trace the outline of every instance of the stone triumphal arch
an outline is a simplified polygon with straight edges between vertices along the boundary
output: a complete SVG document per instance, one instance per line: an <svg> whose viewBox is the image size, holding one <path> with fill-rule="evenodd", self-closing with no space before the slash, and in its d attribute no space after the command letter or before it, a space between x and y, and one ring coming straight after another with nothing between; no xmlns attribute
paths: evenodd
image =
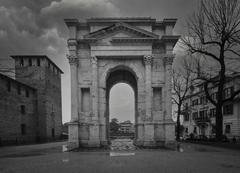
<svg viewBox="0 0 240 173"><path fill-rule="evenodd" d="M128 84L133 88L135 97L135 129L136 133L135 140L135 144L141 146L160 146L174 143L174 123L172 119L171 90L171 73L174 56L172 52L175 45L179 38L178 36L171 34L177 19L165 19L161 22L151 18L92 18L80 23L77 19L66 19L65 22L69 30L68 48L70 53L67 56L70 64L71 74L71 120L69 124L69 147L74 148L82 146L89 147L98 147L108 145L109 140L108 136L109 118L109 93L112 86L119 82L124 82Z"/></svg>

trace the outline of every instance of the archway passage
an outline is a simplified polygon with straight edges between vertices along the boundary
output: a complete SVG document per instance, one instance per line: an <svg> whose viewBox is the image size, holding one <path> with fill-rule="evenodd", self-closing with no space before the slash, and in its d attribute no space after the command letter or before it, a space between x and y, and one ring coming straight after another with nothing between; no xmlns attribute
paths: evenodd
<svg viewBox="0 0 240 173"><path fill-rule="evenodd" d="M110 116L112 117L112 115L110 115L110 95L111 90L116 84L123 83L127 84L131 87L133 91L133 95L134 99L131 99L135 102L133 103L134 107L133 115L134 114L132 119L134 119L134 123L137 123L136 115L137 103L137 80L135 75L130 69L122 68L117 68L110 71L107 78L106 83L106 98L107 102L106 107L106 113L107 111L106 120L107 128L106 130L107 138L110 144L110 142L112 135L113 135L112 132L110 134L110 125L109 120L110 122ZM118 135L115 135L115 139L119 134L119 138L121 135L122 137L124 136L127 138L135 138L137 134L134 126L133 124L132 134L123 134L121 131L120 125L119 128Z"/></svg>
<svg viewBox="0 0 240 173"><path fill-rule="evenodd" d="M109 98L109 115L110 121L111 123L111 119L116 118L120 124L121 121L122 122L129 121L134 124L135 122L135 104L134 91L132 87L128 84L120 82L116 84L111 88Z"/></svg>

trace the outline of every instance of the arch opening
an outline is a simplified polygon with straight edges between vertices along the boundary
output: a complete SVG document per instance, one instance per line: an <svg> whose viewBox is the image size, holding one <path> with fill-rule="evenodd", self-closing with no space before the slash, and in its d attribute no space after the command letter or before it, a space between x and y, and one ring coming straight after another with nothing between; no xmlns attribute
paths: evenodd
<svg viewBox="0 0 240 173"><path fill-rule="evenodd" d="M115 138L119 136L129 138L135 138L137 134L136 135L135 125L133 125L137 123L136 113L137 105L137 80L134 73L132 71L125 68L116 68L115 70L111 70L108 75L107 77L106 84L106 102L107 100L106 109L106 121L107 127L106 132L108 141L110 142L111 138ZM122 108L117 116L123 118L119 118L119 122L118 123L119 127L118 134L114 133L110 129L110 122L112 118L115 118L114 114L114 110L111 109L115 107L113 106ZM132 126L133 127L130 127L131 123L126 123L128 127L123 127L121 128L120 122L123 122L124 121L131 120ZM128 108L132 111L130 116L123 115L125 110L125 112ZM127 129L132 133L127 133L123 134L123 132ZM125 100L127 101L123 104L121 99ZM115 95L116 99L112 93L117 92ZM118 104L119 102L119 105L111 105L114 104ZM129 96L125 95L127 94L131 94ZM125 89L125 94L124 92ZM128 98L123 98L126 97ZM129 103L130 105L127 104ZM124 108L125 105L125 109Z"/></svg>

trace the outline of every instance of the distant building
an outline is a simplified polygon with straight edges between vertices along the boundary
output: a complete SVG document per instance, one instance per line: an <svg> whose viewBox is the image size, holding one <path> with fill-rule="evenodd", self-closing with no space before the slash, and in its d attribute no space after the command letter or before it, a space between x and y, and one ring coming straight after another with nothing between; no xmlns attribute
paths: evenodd
<svg viewBox="0 0 240 173"><path fill-rule="evenodd" d="M15 60L15 74L16 72L15 80L1 74L0 77L0 119L0 139L2 143L16 143L53 140L60 137L62 128L62 121L61 88L61 74L63 73L60 68L46 56L33 55L29 56L16 55L11 57Z"/></svg>
<svg viewBox="0 0 240 173"><path fill-rule="evenodd" d="M134 124L132 123L130 122L132 121L127 120L129 121L125 121L121 123L119 123L120 127L119 128L119 132L122 133L134 133L135 132L134 128Z"/></svg>
<svg viewBox="0 0 240 173"><path fill-rule="evenodd" d="M216 122L215 117L216 119L216 108L212 103L207 100L202 83L196 89L191 91L191 92L187 97L184 102L184 107L186 110L184 116L183 115L184 136L191 134L198 135L204 135L209 137L215 135ZM229 138L235 137L240 139L240 97L239 95L232 101L226 102L223 107L223 133ZM227 77L227 81L225 85L223 96L225 98L229 98L233 91L240 89L240 75L233 74L229 77ZM210 91L212 99L216 100L217 92L216 94L217 89L216 86L209 86Z"/></svg>

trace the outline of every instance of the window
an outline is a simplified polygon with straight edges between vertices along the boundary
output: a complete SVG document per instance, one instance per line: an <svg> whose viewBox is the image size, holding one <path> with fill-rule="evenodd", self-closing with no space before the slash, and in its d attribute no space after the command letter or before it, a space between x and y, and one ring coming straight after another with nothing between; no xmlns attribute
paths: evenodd
<svg viewBox="0 0 240 173"><path fill-rule="evenodd" d="M40 59L37 59L37 66L41 66L41 64Z"/></svg>
<svg viewBox="0 0 240 173"><path fill-rule="evenodd" d="M20 96L21 92L21 87L22 86L18 85L17 90L17 91Z"/></svg>
<svg viewBox="0 0 240 173"><path fill-rule="evenodd" d="M185 103L183 106L183 110L188 110L189 109L188 104L189 103Z"/></svg>
<svg viewBox="0 0 240 173"><path fill-rule="evenodd" d="M192 106L198 105L198 99L196 99L192 101Z"/></svg>
<svg viewBox="0 0 240 173"><path fill-rule="evenodd" d="M50 67L50 62L48 62L48 67L50 70L51 65Z"/></svg>
<svg viewBox="0 0 240 173"><path fill-rule="evenodd" d="M196 135L197 131L197 127L194 127L193 133L195 133Z"/></svg>
<svg viewBox="0 0 240 173"><path fill-rule="evenodd" d="M216 132L216 125L212 125L212 134L215 134Z"/></svg>
<svg viewBox="0 0 240 173"><path fill-rule="evenodd" d="M225 125L225 133L227 134L231 133L231 128L230 124L226 124L228 125Z"/></svg>
<svg viewBox="0 0 240 173"><path fill-rule="evenodd" d="M197 119L198 117L198 112L193 112L195 113L192 113L193 120Z"/></svg>
<svg viewBox="0 0 240 173"><path fill-rule="evenodd" d="M204 111L200 111L199 114L199 118L202 119L204 118Z"/></svg>
<svg viewBox="0 0 240 173"><path fill-rule="evenodd" d="M21 124L21 134L24 135L26 134L26 125L25 124Z"/></svg>
<svg viewBox="0 0 240 173"><path fill-rule="evenodd" d="M228 105L224 105L223 108L223 114L228 115L233 114L233 104L226 104Z"/></svg>
<svg viewBox="0 0 240 173"><path fill-rule="evenodd" d="M26 112L25 105L21 105L20 107L21 111L21 114L25 114Z"/></svg>
<svg viewBox="0 0 240 173"><path fill-rule="evenodd" d="M213 93L212 95L211 93L211 97L213 100L217 100L217 93Z"/></svg>
<svg viewBox="0 0 240 173"><path fill-rule="evenodd" d="M11 82L9 81L7 81L7 89L9 93L11 90Z"/></svg>
<svg viewBox="0 0 240 173"><path fill-rule="evenodd" d="M208 102L208 98L207 100L206 96L201 96L200 99L200 103L198 104L207 104Z"/></svg>
<svg viewBox="0 0 240 173"><path fill-rule="evenodd" d="M32 59L30 58L28 59L29 65L30 66L32 66Z"/></svg>
<svg viewBox="0 0 240 173"><path fill-rule="evenodd" d="M229 87L229 88L224 89L223 94L223 98L225 99L230 98L234 90L234 88L233 87Z"/></svg>
<svg viewBox="0 0 240 173"><path fill-rule="evenodd" d="M207 110L203 110L199 112L199 118L202 120L207 118Z"/></svg>
<svg viewBox="0 0 240 173"><path fill-rule="evenodd" d="M203 104L204 102L204 96L201 96L200 99L200 104Z"/></svg>
<svg viewBox="0 0 240 173"><path fill-rule="evenodd" d="M52 134L53 139L55 136L55 130L56 129L52 128L51 132Z"/></svg>
<svg viewBox="0 0 240 173"><path fill-rule="evenodd" d="M20 60L20 66L24 66L24 59L22 57Z"/></svg>
<svg viewBox="0 0 240 173"><path fill-rule="evenodd" d="M199 91L203 91L204 89L204 85L203 84L199 86Z"/></svg>
<svg viewBox="0 0 240 173"><path fill-rule="evenodd" d="M216 108L212 108L211 110L210 108L210 117L215 117L216 115Z"/></svg>
<svg viewBox="0 0 240 173"><path fill-rule="evenodd" d="M184 119L185 121L189 121L189 114L187 113L184 114Z"/></svg>
<svg viewBox="0 0 240 173"><path fill-rule="evenodd" d="M29 97L29 90L27 89L26 88L25 93L26 97Z"/></svg>
<svg viewBox="0 0 240 173"><path fill-rule="evenodd" d="M186 126L185 131L185 133L188 133L188 128Z"/></svg>

